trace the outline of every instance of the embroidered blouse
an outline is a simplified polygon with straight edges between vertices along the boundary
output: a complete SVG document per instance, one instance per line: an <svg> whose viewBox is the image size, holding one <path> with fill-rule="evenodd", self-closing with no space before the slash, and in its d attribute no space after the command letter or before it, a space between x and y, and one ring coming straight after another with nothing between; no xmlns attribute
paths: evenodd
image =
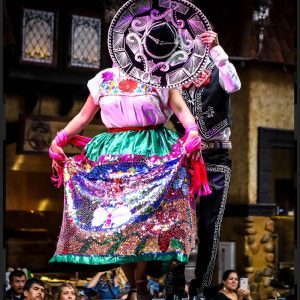
<svg viewBox="0 0 300 300"><path fill-rule="evenodd" d="M88 81L88 87L95 104L100 106L101 110L101 117L104 124L107 128L114 128L134 126L144 126L162 124L166 123L173 112L168 105L169 91L168 89L159 89L144 83L140 83L135 80L128 78L125 73L116 68L109 68L98 73L95 77Z"/></svg>

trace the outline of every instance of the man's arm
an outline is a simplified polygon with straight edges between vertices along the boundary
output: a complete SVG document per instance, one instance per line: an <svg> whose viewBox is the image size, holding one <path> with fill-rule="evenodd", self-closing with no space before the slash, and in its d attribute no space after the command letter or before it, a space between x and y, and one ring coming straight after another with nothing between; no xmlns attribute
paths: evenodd
<svg viewBox="0 0 300 300"><path fill-rule="evenodd" d="M219 73L220 83L226 92L231 93L238 91L241 87L241 83L235 68L233 64L229 62L228 57L223 48L219 45L217 46L216 46L210 50L210 56L215 64L219 70Z"/></svg>
<svg viewBox="0 0 300 300"><path fill-rule="evenodd" d="M222 47L219 45L217 32L210 31L206 31L200 35L202 42L207 45L210 49L210 56L216 66L219 70L219 75L220 83L226 92L231 93L238 91L241 87L241 83L235 68L233 64L228 61L228 56Z"/></svg>

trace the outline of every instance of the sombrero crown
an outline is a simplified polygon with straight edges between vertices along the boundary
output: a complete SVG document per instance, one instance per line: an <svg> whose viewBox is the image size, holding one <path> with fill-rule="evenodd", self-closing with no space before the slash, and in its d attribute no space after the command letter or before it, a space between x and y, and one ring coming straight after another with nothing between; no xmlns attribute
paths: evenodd
<svg viewBox="0 0 300 300"><path fill-rule="evenodd" d="M208 47L202 44L199 35L203 32L211 29L209 22L201 11L191 3L185 0L129 0L121 7L113 19L110 26L108 36L108 45L110 54L113 61L130 76L141 82L147 83L159 87L173 87L180 86L194 79L200 71L204 68L208 54Z"/></svg>

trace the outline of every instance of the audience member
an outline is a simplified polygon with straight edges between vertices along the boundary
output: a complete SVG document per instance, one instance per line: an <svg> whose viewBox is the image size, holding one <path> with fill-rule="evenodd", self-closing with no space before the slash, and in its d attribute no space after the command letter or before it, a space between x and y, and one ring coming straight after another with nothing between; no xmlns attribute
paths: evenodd
<svg viewBox="0 0 300 300"><path fill-rule="evenodd" d="M125 299L129 290L129 286L127 285L127 281L126 277L121 268L117 268L110 271L104 272L98 272L91 280L88 284L83 290L84 294L88 297L94 296L98 294L100 297L100 299Z"/></svg>
<svg viewBox="0 0 300 300"><path fill-rule="evenodd" d="M214 298L214 300L245 300L243 299L252 300L249 289L247 289L238 287L239 284L238 281L239 280L237 271L233 270L226 270L223 275L222 282L222 289L218 292Z"/></svg>
<svg viewBox="0 0 300 300"><path fill-rule="evenodd" d="M16 300L24 299L23 290L26 280L26 274L21 270L17 269L13 271L12 271L9 276L9 282L11 287L5 293L5 299Z"/></svg>
<svg viewBox="0 0 300 300"><path fill-rule="evenodd" d="M64 283L59 287L57 297L56 299L59 300L77 300L79 296L78 290L77 289L73 284L69 283Z"/></svg>
<svg viewBox="0 0 300 300"><path fill-rule="evenodd" d="M24 286L24 299L27 300L44 300L45 298L45 284L42 280L35 278L29 278L26 282Z"/></svg>

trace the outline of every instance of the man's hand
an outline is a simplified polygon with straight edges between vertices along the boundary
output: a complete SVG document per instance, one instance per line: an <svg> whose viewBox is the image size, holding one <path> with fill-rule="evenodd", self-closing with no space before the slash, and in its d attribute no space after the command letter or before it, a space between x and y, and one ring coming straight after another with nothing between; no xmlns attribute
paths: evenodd
<svg viewBox="0 0 300 300"><path fill-rule="evenodd" d="M209 47L209 49L211 49L216 46L219 45L218 36L218 34L216 32L212 31L205 31L200 35L201 41L201 42Z"/></svg>

